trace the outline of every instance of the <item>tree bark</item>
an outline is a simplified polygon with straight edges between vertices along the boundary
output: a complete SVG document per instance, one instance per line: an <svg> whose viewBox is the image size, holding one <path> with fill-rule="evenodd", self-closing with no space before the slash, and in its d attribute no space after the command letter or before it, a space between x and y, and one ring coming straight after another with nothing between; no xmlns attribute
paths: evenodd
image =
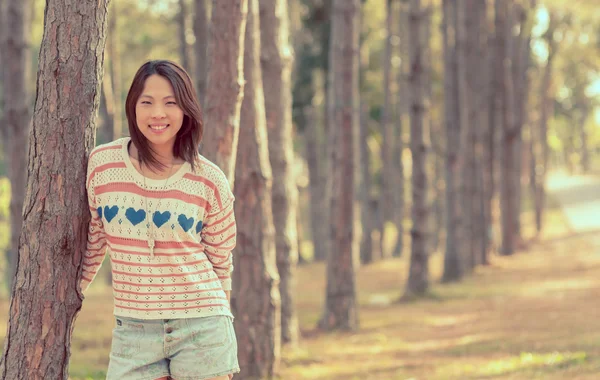
<svg viewBox="0 0 600 380"><path fill-rule="evenodd" d="M444 268L442 281L447 282L457 281L461 279L463 274L462 259L458 248L459 194L458 180L459 173L458 158L460 142L460 124L458 110L458 64L456 46L456 26L457 0L443 0L443 9L444 79L444 107L446 138L446 175L446 243L444 261Z"/></svg>
<svg viewBox="0 0 600 380"><path fill-rule="evenodd" d="M28 88L31 67L30 50L31 4L29 0L21 1L7 1L3 10L4 19L0 24L0 37L3 41L0 45L3 57L2 66L3 74L4 104L3 122L0 128L2 138L5 142L4 146L8 176L11 186L10 217L11 224L10 244L6 253L7 262L6 269L6 284L11 290L16 269L19 237L23 220L22 214L25 194L26 174L27 135L30 129L30 98Z"/></svg>
<svg viewBox="0 0 600 380"><path fill-rule="evenodd" d="M410 142L413 162L412 169L412 207L411 252L409 274L404 297L407 298L422 295L428 290L429 284L427 240L427 207L426 200L428 188L426 170L426 161L427 147L424 140L425 133L424 128L428 124L425 119L428 114L424 100L424 87L423 36L420 32L422 19L424 15L421 0L410 0L409 48L410 70L409 80L411 93L410 106L410 125L411 137Z"/></svg>
<svg viewBox="0 0 600 380"><path fill-rule="evenodd" d="M234 291L236 298L233 307L236 333L238 340L238 355L242 379L270 378L278 372L281 346L281 304L277 266L275 230L273 222L272 205L272 173L267 142L267 130L260 58L260 24L258 0L249 0L247 22L245 34L244 64L245 94L241 110L242 125L236 163L236 184L234 193L236 197L235 213L238 220L238 244L234 254L234 265L237 269L233 274Z"/></svg>
<svg viewBox="0 0 600 380"><path fill-rule="evenodd" d="M209 60L207 76L208 80L206 92L209 96L205 98L205 109L204 126L214 126L204 130L202 149L202 154L222 169L227 177L232 187L234 186L234 172L238 142L240 119L240 110L243 97L244 86L243 69L244 33L246 26L246 16L248 9L248 0L236 0L226 1L214 0L213 3L207 54Z"/></svg>
<svg viewBox="0 0 600 380"><path fill-rule="evenodd" d="M357 181L355 168L358 143L359 123L359 108L360 102L358 90L359 66L359 32L360 0L334 0L333 5L331 32L330 59L329 110L328 116L330 137L331 165L330 173L331 183L331 249L327 263L327 286L324 313L319 323L320 328L331 330L335 329L354 330L358 328L358 312L357 307L355 267L358 261L358 251L359 247L357 239L356 222L359 218L355 194Z"/></svg>
<svg viewBox="0 0 600 380"><path fill-rule="evenodd" d="M24 219L19 248L19 260L10 309L9 325L0 370L0 379L67 379L70 343L75 316L81 307L82 296L77 288L81 267L82 254L85 250L89 217L85 187L87 157L94 145L95 124L94 117L99 103L106 25L107 1L87 1L71 2L57 0L46 3L44 35L41 47L37 86L38 90L29 145L28 180L23 213Z"/></svg>
<svg viewBox="0 0 600 380"><path fill-rule="evenodd" d="M200 102L204 106L207 84L207 65L208 61L207 50L207 45L210 22L211 22L209 14L210 5L209 0L194 0L195 8L194 26L195 42L195 67L196 85Z"/></svg>
<svg viewBox="0 0 600 380"><path fill-rule="evenodd" d="M292 104L291 81L292 53L289 38L289 18L286 0L263 0L260 4L261 48L261 63L262 67L269 154L273 175L272 203L273 207L273 217L276 235L277 265L280 277L280 289L282 306L281 319L282 343L297 344L299 332L295 298L296 290L296 270L298 259L297 232L296 218L298 203L298 192L293 171L294 152L293 147Z"/></svg>

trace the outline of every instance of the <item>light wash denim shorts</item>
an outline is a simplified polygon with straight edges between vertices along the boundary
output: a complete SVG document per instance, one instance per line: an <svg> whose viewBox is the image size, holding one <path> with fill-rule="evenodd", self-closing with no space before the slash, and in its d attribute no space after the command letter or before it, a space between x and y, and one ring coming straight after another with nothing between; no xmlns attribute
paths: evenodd
<svg viewBox="0 0 600 380"><path fill-rule="evenodd" d="M208 317L166 320L145 320L126 318L117 316L113 334L107 380L153 380L169 375L176 380L201 380L240 372L237 356L237 344L232 319L228 316L218 315Z"/></svg>

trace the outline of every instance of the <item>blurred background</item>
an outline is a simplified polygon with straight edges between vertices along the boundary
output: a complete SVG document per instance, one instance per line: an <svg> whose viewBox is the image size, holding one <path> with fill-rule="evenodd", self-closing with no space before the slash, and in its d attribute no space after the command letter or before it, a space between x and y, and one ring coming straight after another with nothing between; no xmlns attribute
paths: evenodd
<svg viewBox="0 0 600 380"><path fill-rule="evenodd" d="M349 332L326 333L317 327L326 291L328 243L329 174L336 170L331 161L331 131L337 127L328 115L332 100L328 93L332 77L348 63L330 59L342 36L332 33L333 0L287 0L286 6L289 35L284 54L291 60L293 175L299 194L297 232L299 266L295 293L299 323L299 339L283 348L280 379L468 379L472 378L551 379L596 379L600 370L600 327L597 297L600 293L600 23L600 8L597 0L362 0L353 17L359 21L360 33L355 45L358 87L352 112L359 116L353 134L356 153L354 199L360 207L355 265L361 325ZM97 120L97 145L129 134L123 106L131 79L142 62L149 59L170 59L181 63L195 80L202 102L206 96L207 42L212 3L207 0L112 0L109 10L102 94ZM0 97L1 144L0 159L0 328L7 322L9 287L16 254L12 208L19 209L10 182L22 180L26 166L7 159L26 149L29 120L35 99L37 64L44 27L44 0L26 0L25 15L19 23L7 12L9 0L0 0L2 79ZM79 317L72 347L71 374L73 379L102 379L109 360L112 303L109 266L106 262ZM25 72L25 85L19 90L10 86L15 70ZM15 41L27 51L20 62L11 53ZM14 29L23 30L24 40L7 38ZM10 124L14 130L5 129L10 112L22 112Z"/></svg>

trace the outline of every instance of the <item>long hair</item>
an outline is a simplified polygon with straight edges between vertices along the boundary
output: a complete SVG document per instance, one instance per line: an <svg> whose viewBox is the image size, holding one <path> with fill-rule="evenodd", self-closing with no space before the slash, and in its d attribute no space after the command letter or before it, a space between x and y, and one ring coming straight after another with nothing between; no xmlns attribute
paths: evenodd
<svg viewBox="0 0 600 380"><path fill-rule="evenodd" d="M184 115L181 129L177 133L173 149L174 157L182 159L190 164L193 170L199 164L198 157L198 150L203 134L202 112L192 80L188 74L182 67L171 61L165 60L153 60L145 63L140 67L134 77L127 96L125 108L131 138L138 151L140 165L145 164L152 169L165 169L166 165L162 164L156 159L155 154L148 141L138 128L136 120L136 104L143 91L146 79L152 75L159 75L169 81L173 88L175 98Z"/></svg>

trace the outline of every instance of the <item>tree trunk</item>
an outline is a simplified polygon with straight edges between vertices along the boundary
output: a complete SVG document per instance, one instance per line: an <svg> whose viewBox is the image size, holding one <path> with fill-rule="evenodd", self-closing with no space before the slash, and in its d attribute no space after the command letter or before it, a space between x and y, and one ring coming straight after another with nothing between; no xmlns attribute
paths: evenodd
<svg viewBox="0 0 600 380"><path fill-rule="evenodd" d="M355 222L358 218L355 193L356 187L355 169L356 161L355 155L360 154L356 150L360 123L358 110L360 102L358 90L359 66L359 34L360 0L334 0L333 6L331 32L330 58L329 111L328 115L330 138L331 162L330 176L331 180L331 249L327 263L327 286L324 313L319 323L320 327L328 330L337 329L354 330L358 328L358 316L356 292L355 266L357 262L359 248Z"/></svg>
<svg viewBox="0 0 600 380"><path fill-rule="evenodd" d="M408 34L408 28L409 12L406 2L400 1L398 5L399 18L399 26L398 35L400 44L398 53L401 59L397 74L398 92L396 99L398 114L396 118L396 127L394 159L395 175L395 184L396 207L395 222L398 232L398 236L393 253L393 257L400 257L403 251L404 239L405 196L405 179L403 158L404 146L404 118L407 113L408 93L407 79L408 63L408 47L409 43Z"/></svg>
<svg viewBox="0 0 600 380"><path fill-rule="evenodd" d="M207 52L207 44L210 24L211 20L209 15L210 5L209 0L194 0L195 8L194 26L195 42L195 69L196 85L200 102L204 107L207 83L207 63L208 59Z"/></svg>
<svg viewBox="0 0 600 380"><path fill-rule="evenodd" d="M324 261L330 252L329 225L329 197L327 193L327 183L329 172L329 158L326 153L326 148L328 144L326 131L327 93L328 54L330 34L330 24L331 2L312 3L307 8L309 13L303 17L303 28L309 38L303 38L296 48L297 60L293 93L293 102L295 110L294 120L299 130L303 132L306 138L306 145L307 161L310 183L310 225L313 247L313 260L318 261ZM325 97L324 105L318 104L315 99Z"/></svg>
<svg viewBox="0 0 600 380"><path fill-rule="evenodd" d="M500 192L502 239L500 252L504 255L513 255L515 247L514 203L515 199L514 186L515 176L514 144L517 131L514 122L514 96L512 74L512 58L510 54L512 42L511 27L513 0L496 0L495 6L496 46L496 71L498 87L498 91L495 95L499 100L500 104L499 111L499 118L502 132L501 147L501 171Z"/></svg>
<svg viewBox="0 0 600 380"><path fill-rule="evenodd" d="M99 100L106 26L107 1L90 1L70 2L57 0L47 2L44 35L41 47L37 86L38 90L29 145L28 180L24 208L24 219L19 249L19 260L10 310L9 324L0 369L0 379L67 379L70 342L75 317L81 306L82 297L77 288L82 256L85 249L89 216L85 187L87 154L93 149L95 128L94 119ZM72 19L79 19L79 23L72 23ZM76 50L80 55L69 55Z"/></svg>
<svg viewBox="0 0 600 380"><path fill-rule="evenodd" d="M192 77L194 76L192 69L190 53L188 45L186 36L187 32L188 18L188 11L187 7L186 0L179 0L179 11L177 15L177 20L179 36L179 52L181 63L185 70L189 72Z"/></svg>
<svg viewBox="0 0 600 380"><path fill-rule="evenodd" d="M247 23L245 33L244 63L245 95L242 103L241 114L240 142L237 153L235 194L236 198L235 212L238 220L238 232L240 237L234 256L234 265L237 269L233 274L234 291L236 300L233 306L236 334L238 338L238 355L242 379L271 378L278 371L281 346L281 304L277 266L275 231L272 210L272 175L267 142L267 131L265 111L265 99L263 91L260 55L260 24L258 0L249 0Z"/></svg>
<svg viewBox="0 0 600 380"><path fill-rule="evenodd" d="M580 119L578 123L579 127L580 147L581 165L581 169L584 174L588 173L590 169L590 154L588 144L588 139L587 135L586 124L589 114L587 106L582 106L581 112Z"/></svg>
<svg viewBox="0 0 600 380"><path fill-rule="evenodd" d="M109 70L105 69L105 74L103 78L101 90L100 113L102 123L99 129L98 138L102 144L113 141L115 139L114 130L114 121L115 117L114 112L114 106L115 102L111 82L112 82ZM105 53L105 58L110 59L109 55Z"/></svg>
<svg viewBox="0 0 600 380"><path fill-rule="evenodd" d="M549 147L547 139L548 119L550 111L550 103L551 101L549 93L553 71L553 64L557 49L557 45L554 38L554 34L556 27L556 16L551 13L548 28L543 37L547 44L548 52L547 62L542 75L540 89L540 113L539 128L534 149L534 153L537 163L535 167L535 176L536 180L534 201L535 207L535 216L537 233L541 232L543 225L543 214L545 206L545 186Z"/></svg>
<svg viewBox="0 0 600 380"><path fill-rule="evenodd" d="M363 228L360 247L361 264L369 264L374 261L373 252L373 241L372 237L376 222L371 204L372 203L371 194L371 176L370 153L368 143L368 139L367 104L361 103L360 128L360 146L362 159L360 164L361 170L361 185L359 190L361 207L361 217Z"/></svg>
<svg viewBox="0 0 600 380"><path fill-rule="evenodd" d="M387 252L386 241L386 225L394 220L394 208L393 208L394 196L392 154L394 132L391 123L392 105L391 82L391 71L393 27L393 13L391 0L385 0L386 6L386 30L385 47L383 61L383 83L384 101L381 120L381 133L382 137L381 148L381 160L382 164L381 183L381 187L379 205L381 212L380 224L378 228L380 232L380 244L382 256L384 258L391 256L391 252Z"/></svg>
<svg viewBox="0 0 600 380"><path fill-rule="evenodd" d="M7 1L3 10L4 21L0 22L0 37L3 41L0 45L3 57L2 65L3 75L4 103L3 123L0 127L4 144L7 171L11 187L10 214L11 225L10 244L6 253L7 262L6 269L6 284L11 290L16 269L19 239L23 218L22 214L25 194L26 172L27 137L30 129L30 97L27 89L29 82L31 66L30 52L31 4L28 0L22 1Z"/></svg>
<svg viewBox="0 0 600 380"><path fill-rule="evenodd" d="M478 256L475 261L482 265L489 265L488 252L490 244L490 238L491 222L489 218L489 213L491 208L488 204L489 191L488 186L487 170L488 148L487 143L490 133L490 112L489 103L490 83L489 79L492 75L491 67L488 63L490 55L489 43L491 34L488 22L488 9L486 1L477 2L476 25L476 37L474 42L476 51L473 64L475 73L477 72L475 83L476 88L475 107L477 111L476 126L474 136L476 143L476 150L475 168L477 175L476 183L477 187L477 206L476 225L478 238L474 253Z"/></svg>
<svg viewBox="0 0 600 380"><path fill-rule="evenodd" d="M208 59L207 86L206 93L211 95L205 98L204 126L219 126L205 129L202 147L202 154L222 169L227 177L231 186L234 187L234 171L236 160L240 120L240 110L243 97L243 86L244 81L243 72L244 32L246 27L246 16L248 9L248 0L240 0L222 1L214 0L212 10L207 55Z"/></svg>
<svg viewBox="0 0 600 380"><path fill-rule="evenodd" d="M533 17L531 17L529 7L524 4L515 4L515 25L518 25L520 33L513 38L514 44L513 49L510 53L513 58L513 65L512 76L514 84L515 100L515 112L514 125L515 131L514 154L515 160L514 187L515 200L514 205L515 209L513 213L514 219L513 223L515 227L515 241L522 241L521 230L521 216L523 164L523 125L527 123L528 95L529 88L528 83L529 58L530 52L531 31L533 24Z"/></svg>
<svg viewBox="0 0 600 380"><path fill-rule="evenodd" d="M108 66L106 71L111 79L113 99L113 130L112 134L114 139L123 137L123 118L124 114L122 105L124 102L122 98L121 56L121 50L119 45L120 35L118 20L120 19L119 14L119 3L116 1L111 1L109 12L108 23L107 46L106 48L109 59Z"/></svg>
<svg viewBox="0 0 600 380"><path fill-rule="evenodd" d="M265 100L269 155L274 179L272 193L273 217L276 234L277 265L280 277L282 343L297 344L299 329L295 303L296 285L296 270L298 259L297 232L296 218L298 203L298 193L293 168L294 153L293 142L291 77L292 53L289 38L289 18L286 0L263 0L260 4L261 46L261 59Z"/></svg>
<svg viewBox="0 0 600 380"><path fill-rule="evenodd" d="M458 61L456 45L456 30L457 0L443 0L443 7L444 83L444 113L446 136L446 194L446 243L444 261L444 268L442 281L447 282L457 281L461 279L463 274L462 260L458 246L459 236L458 232L459 210L459 189L458 185L459 173L458 158L460 142L460 125L458 109Z"/></svg>
<svg viewBox="0 0 600 380"><path fill-rule="evenodd" d="M411 137L410 141L413 164L412 169L412 220L413 224L411 230L411 252L409 274L404 297L409 297L423 295L428 289L429 283L427 241L427 206L426 202L427 192L426 160L427 148L424 140L427 112L424 100L424 87L423 36L420 32L422 19L424 15L420 0L410 0L409 48L410 70L409 80L411 93L410 106L410 125Z"/></svg>

